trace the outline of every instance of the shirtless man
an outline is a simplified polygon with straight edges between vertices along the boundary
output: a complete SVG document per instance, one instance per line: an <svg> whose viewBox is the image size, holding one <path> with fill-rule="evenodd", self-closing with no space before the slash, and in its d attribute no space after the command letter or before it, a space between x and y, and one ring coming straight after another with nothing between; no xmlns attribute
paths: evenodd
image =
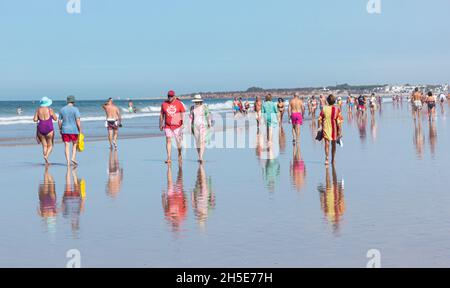
<svg viewBox="0 0 450 288"><path fill-rule="evenodd" d="M412 95L411 99L414 121L416 118L420 118L420 112L422 108L423 104L422 103L422 93L418 91L420 90L417 88L416 87Z"/></svg>
<svg viewBox="0 0 450 288"><path fill-rule="evenodd" d="M320 106L320 113L323 109L323 107L327 106L326 100L324 96L322 95L319 96Z"/></svg>
<svg viewBox="0 0 450 288"><path fill-rule="evenodd" d="M299 98L299 94L295 92L294 97L294 98L290 100L288 110L289 122L292 123L293 142L296 143L299 141L300 137L300 126L301 126L303 122L304 108L303 101Z"/></svg>
<svg viewBox="0 0 450 288"><path fill-rule="evenodd" d="M113 99L109 98L107 102L102 106L106 114L106 120L105 125L108 131L108 137L111 149L117 149L117 145L118 131L119 127L122 127L121 118L121 114L119 108L113 103Z"/></svg>
<svg viewBox="0 0 450 288"><path fill-rule="evenodd" d="M254 104L254 109L256 117L257 126L258 132L259 130L262 114L262 104L261 97L259 96L257 96L255 101Z"/></svg>

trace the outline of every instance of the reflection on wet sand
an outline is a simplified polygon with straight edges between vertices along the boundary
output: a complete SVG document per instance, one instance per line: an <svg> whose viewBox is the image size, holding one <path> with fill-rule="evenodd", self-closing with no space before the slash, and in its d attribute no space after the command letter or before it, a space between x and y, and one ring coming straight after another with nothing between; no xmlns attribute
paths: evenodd
<svg viewBox="0 0 450 288"><path fill-rule="evenodd" d="M197 220L197 222L202 230L204 230L206 225L206 221L208 217L210 212L215 208L215 196L214 192L212 188L212 183L211 178L208 178L206 174L205 169L203 165L199 165L195 186L191 195L192 206Z"/></svg>
<svg viewBox="0 0 450 288"><path fill-rule="evenodd" d="M436 122L434 121L429 121L429 137L430 151L432 156L434 156L436 151L437 135Z"/></svg>
<svg viewBox="0 0 450 288"><path fill-rule="evenodd" d="M377 129L376 116L374 115L372 115L371 120L371 131L372 141L375 142L377 138Z"/></svg>
<svg viewBox="0 0 450 288"><path fill-rule="evenodd" d="M362 114L364 115L359 115L358 113L357 120L358 127L360 139L362 143L365 143L367 136L367 132L366 130L368 118L367 120L367 113Z"/></svg>
<svg viewBox="0 0 450 288"><path fill-rule="evenodd" d="M283 154L285 153L286 147L286 135L283 127L281 123L280 125L279 130L279 145L280 153Z"/></svg>
<svg viewBox="0 0 450 288"><path fill-rule="evenodd" d="M305 164L301 156L300 145L298 144L294 144L293 151L293 159L290 166L290 171L292 183L293 187L298 191L299 193L305 184L305 180L306 174Z"/></svg>
<svg viewBox="0 0 450 288"><path fill-rule="evenodd" d="M261 160L263 156L264 145L264 141L263 134L261 133L257 133L256 138L256 146L255 150L256 156L258 160Z"/></svg>
<svg viewBox="0 0 450 288"><path fill-rule="evenodd" d="M110 152L109 160L108 175L108 179L106 187L106 191L107 195L114 199L115 198L117 197L121 190L121 188L123 180L123 170L120 166L120 163L118 157L118 151L114 149L111 149Z"/></svg>
<svg viewBox="0 0 450 288"><path fill-rule="evenodd" d="M311 138L314 144L315 143L316 145L316 140L315 140L317 133L317 122L313 120L310 124Z"/></svg>
<svg viewBox="0 0 450 288"><path fill-rule="evenodd" d="M178 167L178 171L177 178L175 184L173 181L172 170L172 166L168 164L167 173L167 190L163 191L162 198L162 203L164 211L165 218L171 227L173 232L180 232L182 225L185 220L187 216L187 203L183 185L183 175L181 166Z"/></svg>
<svg viewBox="0 0 450 288"><path fill-rule="evenodd" d="M339 231L341 219L345 212L344 187L343 181L338 181L335 166L332 166L332 179L330 176L330 170L327 166L326 171L326 176L325 185L321 184L317 187L320 194L321 207L327 219L332 225L333 229L333 233L338 233Z"/></svg>
<svg viewBox="0 0 450 288"><path fill-rule="evenodd" d="M270 192L274 192L275 190L276 183L280 175L280 164L278 159L274 154L273 148L270 144L267 150L267 157L265 161L265 163L262 169L263 171L263 178L265 182L266 186L269 191Z"/></svg>
<svg viewBox="0 0 450 288"><path fill-rule="evenodd" d="M84 211L85 201L85 196L86 192L85 181L78 178L76 168L72 168L69 166L66 173L66 183L64 191L64 195L62 201L62 207L63 217L70 220L71 224L72 233L76 236L80 228L80 214Z"/></svg>
<svg viewBox="0 0 450 288"><path fill-rule="evenodd" d="M424 136L423 134L421 120L419 119L418 121L414 121L415 128L414 131L414 142L413 140L416 150L416 154L419 159L423 159L424 147Z"/></svg>
<svg viewBox="0 0 450 288"><path fill-rule="evenodd" d="M57 207L57 203L56 186L53 176L49 172L49 168L48 164L45 168L44 178L43 182L39 186L38 192L39 202L38 214L45 222L48 233L53 234L56 232L56 219L58 211Z"/></svg>

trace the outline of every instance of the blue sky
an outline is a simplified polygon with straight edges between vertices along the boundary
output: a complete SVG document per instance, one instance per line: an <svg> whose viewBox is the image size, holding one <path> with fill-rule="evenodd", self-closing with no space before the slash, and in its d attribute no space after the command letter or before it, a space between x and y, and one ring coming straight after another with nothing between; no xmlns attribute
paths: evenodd
<svg viewBox="0 0 450 288"><path fill-rule="evenodd" d="M114 97L129 98L162 97L168 89L175 89L179 94L201 91L241 90L253 86L273 88L333 85L337 83L365 84L380 83L450 83L450 27L448 20L450 0L382 0L382 15L369 15L366 9L367 0L279 0L275 1L255 0L81 0L82 14L72 16L66 12L66 0L0 0L0 99L37 99L45 95L62 100L67 94L74 94L83 99Z"/></svg>

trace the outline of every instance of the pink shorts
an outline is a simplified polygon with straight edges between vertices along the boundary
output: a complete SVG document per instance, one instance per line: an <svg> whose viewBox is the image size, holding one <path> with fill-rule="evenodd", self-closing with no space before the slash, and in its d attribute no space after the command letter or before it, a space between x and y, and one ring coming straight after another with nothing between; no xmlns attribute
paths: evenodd
<svg viewBox="0 0 450 288"><path fill-rule="evenodd" d="M166 137L169 138L173 138L182 139L183 137L183 132L181 127L173 130L169 128L166 128L164 129Z"/></svg>
<svg viewBox="0 0 450 288"><path fill-rule="evenodd" d="M294 125L302 125L303 121L302 116L302 114L298 112L294 112L296 113L292 113L291 118L293 126Z"/></svg>

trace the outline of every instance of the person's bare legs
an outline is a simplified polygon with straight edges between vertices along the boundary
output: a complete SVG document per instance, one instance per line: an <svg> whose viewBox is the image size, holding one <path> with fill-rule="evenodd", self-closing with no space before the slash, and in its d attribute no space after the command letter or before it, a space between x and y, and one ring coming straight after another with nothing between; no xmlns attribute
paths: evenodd
<svg viewBox="0 0 450 288"><path fill-rule="evenodd" d="M335 161L336 147L336 141L332 141L331 143L332 147L332 165L335 165Z"/></svg>
<svg viewBox="0 0 450 288"><path fill-rule="evenodd" d="M329 148L330 144L329 140L325 139L324 138L325 144L325 165L329 165Z"/></svg>
<svg viewBox="0 0 450 288"><path fill-rule="evenodd" d="M298 124L295 125L296 137L296 142L299 142L300 140L300 125Z"/></svg>
<svg viewBox="0 0 450 288"><path fill-rule="evenodd" d="M296 126L294 123L292 126L292 132L293 142L296 143L297 136L296 133L297 133L296 130Z"/></svg>
<svg viewBox="0 0 450 288"><path fill-rule="evenodd" d="M70 166L70 142L64 142L65 148L65 154L67 165L68 166Z"/></svg>
<svg viewBox="0 0 450 288"><path fill-rule="evenodd" d="M178 161L180 165L182 162L182 139L177 137L176 139L178 154Z"/></svg>
<svg viewBox="0 0 450 288"><path fill-rule="evenodd" d="M166 159L165 163L170 164L171 162L171 148L172 142L171 138L167 137L166 138L166 145L167 157L167 161Z"/></svg>
<svg viewBox="0 0 450 288"><path fill-rule="evenodd" d="M54 132L51 132L46 136L47 150L45 157L46 161L47 164L48 162L48 160L52 152L53 148L54 136Z"/></svg>
<svg viewBox="0 0 450 288"><path fill-rule="evenodd" d="M72 143L72 156L71 160L74 165L77 166L78 164L76 160L77 148L77 143L79 142L74 142L76 143Z"/></svg>
<svg viewBox="0 0 450 288"><path fill-rule="evenodd" d="M46 137L40 134L38 134L39 139L41 143L43 151L43 157L45 161L46 165L48 162L47 154L48 152L48 145Z"/></svg>

